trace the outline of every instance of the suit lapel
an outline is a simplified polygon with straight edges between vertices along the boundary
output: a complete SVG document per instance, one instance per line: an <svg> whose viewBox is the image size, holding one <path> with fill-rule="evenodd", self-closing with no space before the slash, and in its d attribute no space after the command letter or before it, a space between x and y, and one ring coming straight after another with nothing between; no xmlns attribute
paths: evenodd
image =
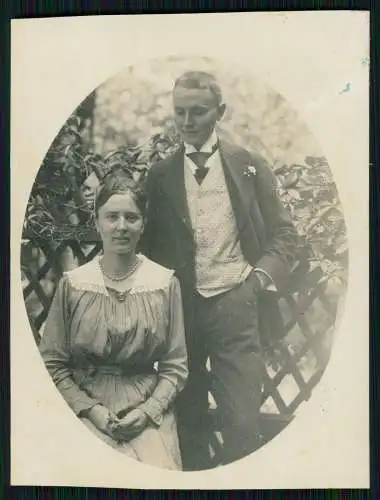
<svg viewBox="0 0 380 500"><path fill-rule="evenodd" d="M220 152L228 190L239 230L241 230L246 226L248 219L249 209L253 193L253 187L251 182L248 182L248 177L244 175L248 165L247 161L239 153L237 149L224 140L219 140ZM193 234L192 226L188 209L184 175L184 150L182 146L171 158L171 161L162 178L162 188L166 193L171 201L176 212L191 234Z"/></svg>
<svg viewBox="0 0 380 500"><path fill-rule="evenodd" d="M252 183L248 181L248 178L245 174L248 164L239 152L228 143L220 139L219 144L223 167L226 179L226 183L229 191L231 201L235 214L237 224L240 230L246 225L251 201L253 193L253 188Z"/></svg>
<svg viewBox="0 0 380 500"><path fill-rule="evenodd" d="M185 187L184 170L184 151L182 147L172 156L171 161L166 170L162 180L162 189L165 191L172 203L174 208L181 220L192 234L193 232L188 208L187 203L187 199Z"/></svg>

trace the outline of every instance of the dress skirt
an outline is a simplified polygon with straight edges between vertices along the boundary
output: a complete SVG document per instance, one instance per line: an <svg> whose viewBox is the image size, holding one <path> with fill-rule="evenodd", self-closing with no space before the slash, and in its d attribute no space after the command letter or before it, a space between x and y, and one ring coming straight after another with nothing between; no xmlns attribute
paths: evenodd
<svg viewBox="0 0 380 500"><path fill-rule="evenodd" d="M92 432L104 442L116 450L131 458L142 462L149 465L171 470L182 470L179 445L176 424L176 420L173 411L168 411L164 416L161 424L159 428L154 427L153 424L145 428L142 433L128 442L118 442L100 431L86 418L80 419Z"/></svg>

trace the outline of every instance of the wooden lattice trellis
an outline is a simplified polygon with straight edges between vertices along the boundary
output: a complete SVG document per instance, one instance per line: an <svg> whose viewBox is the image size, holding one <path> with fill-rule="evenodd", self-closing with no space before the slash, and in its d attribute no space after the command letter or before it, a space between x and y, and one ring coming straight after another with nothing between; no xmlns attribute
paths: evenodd
<svg viewBox="0 0 380 500"><path fill-rule="evenodd" d="M284 340L296 333L298 340L298 350L292 350L287 342L276 342L271 355L276 359L277 366L267 364L262 396L261 429L264 443L268 441L284 428L293 418L295 412L302 402L308 400L314 388L319 381L327 364L330 350L325 336L334 326L336 315L336 305L325 292L326 283L321 280L322 272L317 270L313 272L299 272L295 269L287 291L278 296L285 323L283 335ZM101 245L95 232L88 235L85 242L69 240L54 244L45 239L40 239L33 235L24 234L22 253L23 292L30 323L37 345L40 340L44 325L57 282L63 271L62 257L69 251L74 259L70 265L81 265L95 257L100 251ZM210 451L214 465L218 465L222 448L222 437L212 417L215 409L211 407L210 414L213 431L210 438ZM324 320L316 325L308 319L308 313L314 306L319 302L318 311ZM315 366L306 373L302 368L302 359L311 356L315 359ZM38 254L38 263L33 267L31 263L30 252ZM288 390L284 390L291 381L295 393L289 398ZM48 288L45 283L51 283ZM268 412L269 400L271 404Z"/></svg>

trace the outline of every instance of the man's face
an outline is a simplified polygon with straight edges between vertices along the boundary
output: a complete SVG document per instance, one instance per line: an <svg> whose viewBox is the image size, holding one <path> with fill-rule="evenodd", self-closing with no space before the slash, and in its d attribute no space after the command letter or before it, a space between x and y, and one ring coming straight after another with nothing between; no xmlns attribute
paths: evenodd
<svg viewBox="0 0 380 500"><path fill-rule="evenodd" d="M184 141L198 148L202 146L211 134L215 127L216 122L222 118L225 108L225 104L219 105L215 96L209 89L190 89L179 86L174 89L173 94L174 115L176 126Z"/></svg>

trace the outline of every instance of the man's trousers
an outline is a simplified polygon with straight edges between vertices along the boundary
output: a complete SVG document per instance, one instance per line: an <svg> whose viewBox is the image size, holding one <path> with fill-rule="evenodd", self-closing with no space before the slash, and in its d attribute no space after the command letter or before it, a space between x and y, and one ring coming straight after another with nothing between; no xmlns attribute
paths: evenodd
<svg viewBox="0 0 380 500"><path fill-rule="evenodd" d="M186 387L178 397L177 404L178 426L184 470L196 470L208 468L210 430L208 423L208 391L211 391L217 406L217 424L222 433L223 441L223 463L228 463L243 457L258 448L260 440L259 436L258 421L261 402L261 392L264 366L261 358L258 325L257 293L254 289L254 279L251 274L244 283L225 293L207 299L196 293L183 293L184 310L189 364L189 377ZM206 358L210 358L211 374L206 373Z"/></svg>

